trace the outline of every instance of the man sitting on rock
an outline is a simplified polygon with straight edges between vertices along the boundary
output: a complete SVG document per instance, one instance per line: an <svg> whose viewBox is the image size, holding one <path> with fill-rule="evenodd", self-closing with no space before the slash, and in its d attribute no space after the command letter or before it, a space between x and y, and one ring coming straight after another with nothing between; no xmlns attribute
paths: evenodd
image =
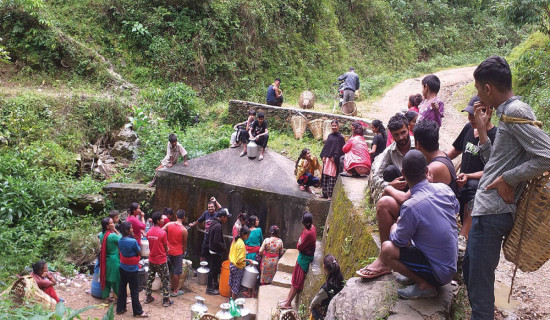
<svg viewBox="0 0 550 320"><path fill-rule="evenodd" d="M459 210L459 204L453 191L446 185L442 183L429 183L427 179L428 171L424 155L419 151L413 150L404 157L402 173L411 191L411 197L403 203L398 221L392 225L389 240L382 243L380 258L388 267L403 275L398 277L398 281L409 286L397 290L400 298L409 299L428 298L438 296L437 288L450 282L457 271L457 227L455 215Z"/></svg>
<svg viewBox="0 0 550 320"><path fill-rule="evenodd" d="M167 145L167 152L165 158L161 162L160 166L156 168L156 171L167 168L171 167L178 162L180 156L184 157L184 166L188 166L187 156L187 152L180 143L177 142L177 136L174 134L169 134L169 141ZM156 173L153 179L148 185L149 187L153 187L156 181L157 176Z"/></svg>

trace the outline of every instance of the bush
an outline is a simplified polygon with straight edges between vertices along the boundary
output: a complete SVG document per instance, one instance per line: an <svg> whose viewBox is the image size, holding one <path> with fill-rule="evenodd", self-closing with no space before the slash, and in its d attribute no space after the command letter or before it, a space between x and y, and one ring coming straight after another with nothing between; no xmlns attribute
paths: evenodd
<svg viewBox="0 0 550 320"><path fill-rule="evenodd" d="M158 103L159 110L166 119L170 125L184 127L193 123L194 118L197 114L197 110L199 102L195 91L190 87L183 83L177 83L163 91Z"/></svg>

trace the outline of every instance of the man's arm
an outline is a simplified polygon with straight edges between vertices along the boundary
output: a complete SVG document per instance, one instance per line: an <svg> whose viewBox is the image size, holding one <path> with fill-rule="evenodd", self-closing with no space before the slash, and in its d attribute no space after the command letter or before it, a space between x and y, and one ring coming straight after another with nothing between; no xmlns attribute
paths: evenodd
<svg viewBox="0 0 550 320"><path fill-rule="evenodd" d="M392 227L389 238L393 243L395 245L399 247L403 247L408 245L416 231L416 217L413 209L406 206L402 206L400 212L400 217L397 223L397 227Z"/></svg>
<svg viewBox="0 0 550 320"><path fill-rule="evenodd" d="M434 161L428 165L428 168L432 176L433 180L429 182L438 183L442 183L447 185L451 183L452 178L450 173L446 165L441 162L437 161Z"/></svg>
<svg viewBox="0 0 550 320"><path fill-rule="evenodd" d="M456 157L462 153L459 149L458 151L453 145L446 153L448 157L452 160L456 158Z"/></svg>
<svg viewBox="0 0 550 320"><path fill-rule="evenodd" d="M384 171L391 163L390 150L388 146L381 154L379 154L376 158L374 162L371 167L372 174L371 177L372 187L382 189L390 183L384 181L383 176Z"/></svg>
<svg viewBox="0 0 550 320"><path fill-rule="evenodd" d="M188 234L187 230L185 228L184 226L182 235L183 237L182 245L183 253L185 254L187 246L187 242Z"/></svg>
<svg viewBox="0 0 550 320"><path fill-rule="evenodd" d="M342 75L337 78L338 81L342 81L346 79L347 77L347 75L345 74Z"/></svg>
<svg viewBox="0 0 550 320"><path fill-rule="evenodd" d="M400 205L410 198L411 194L410 189L406 192L396 189L390 185L385 187L382 196L386 195L390 196L395 199L398 203Z"/></svg>

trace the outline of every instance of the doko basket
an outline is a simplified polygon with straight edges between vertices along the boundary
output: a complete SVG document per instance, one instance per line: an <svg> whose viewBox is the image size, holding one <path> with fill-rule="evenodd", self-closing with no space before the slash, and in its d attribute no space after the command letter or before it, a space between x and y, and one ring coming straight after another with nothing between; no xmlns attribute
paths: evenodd
<svg viewBox="0 0 550 320"><path fill-rule="evenodd" d="M291 124L293 129L294 135L296 139L302 139L306 129L307 123L307 119L303 116L299 115L295 115L291 117Z"/></svg>
<svg viewBox="0 0 550 320"><path fill-rule="evenodd" d="M332 132L332 123L331 125L332 120L325 120L323 123L323 142L326 142L330 133Z"/></svg>
<svg viewBox="0 0 550 320"><path fill-rule="evenodd" d="M23 276L16 280L13 285L6 290L2 295L3 296L7 293L13 300L16 304L21 304L25 301L29 301L29 302L42 305L45 308L51 310L55 310L56 305L56 301L38 287L38 286L32 275L26 275L28 276Z"/></svg>
<svg viewBox="0 0 550 320"><path fill-rule="evenodd" d="M357 110L356 105L354 101L348 101L343 104L341 108L343 114L349 116L356 116L357 114Z"/></svg>
<svg viewBox="0 0 550 320"><path fill-rule="evenodd" d="M544 263L550 259L550 188L550 172L546 172L540 177L529 181L525 190L521 196L517 206L514 226L505 240L503 247L505 258L515 264L524 272L529 272L538 270Z"/></svg>
<svg viewBox="0 0 550 320"><path fill-rule="evenodd" d="M299 101L299 106L303 109L312 109L314 106L315 102L315 98L314 94L310 91L304 91L300 94Z"/></svg>
<svg viewBox="0 0 550 320"><path fill-rule="evenodd" d="M308 122L308 125L309 129L313 135L313 137L317 140L321 140L323 136L323 120L321 119L316 119Z"/></svg>

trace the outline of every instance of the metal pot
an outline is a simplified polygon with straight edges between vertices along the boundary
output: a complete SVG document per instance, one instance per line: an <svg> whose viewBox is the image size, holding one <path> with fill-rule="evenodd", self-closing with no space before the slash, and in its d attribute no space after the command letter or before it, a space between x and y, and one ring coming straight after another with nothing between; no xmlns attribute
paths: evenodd
<svg viewBox="0 0 550 320"><path fill-rule="evenodd" d="M154 281L152 283L151 287L153 291L157 291L161 289L162 285L161 279L160 278L158 274L155 277Z"/></svg>
<svg viewBox="0 0 550 320"><path fill-rule="evenodd" d="M237 317L234 319L239 320L249 320L250 318L250 310L245 307L245 300L244 298L240 298L235 300L235 303L241 314L241 317Z"/></svg>
<svg viewBox="0 0 550 320"><path fill-rule="evenodd" d="M149 257L150 250L149 248L149 244L148 240L144 239L142 239L141 242L141 249L140 253L141 257Z"/></svg>
<svg viewBox="0 0 550 320"><path fill-rule="evenodd" d="M246 267L242 278L241 285L247 288L251 289L256 287L257 279L259 275L259 273L256 266L258 265L258 261L253 261L252 264L251 264Z"/></svg>
<svg viewBox="0 0 550 320"><path fill-rule="evenodd" d="M252 137L250 141L247 145L247 151L248 157L252 159L257 157L259 154L259 146L255 143L255 139L254 141Z"/></svg>
<svg viewBox="0 0 550 320"><path fill-rule="evenodd" d="M189 319L198 319L208 311L208 307L204 304L205 300L203 297L199 296L195 296L196 302L191 306L190 310L191 314L191 318Z"/></svg>
<svg viewBox="0 0 550 320"><path fill-rule="evenodd" d="M237 139L237 131L235 131L231 134L230 143L232 145L233 145L237 142L236 137Z"/></svg>
<svg viewBox="0 0 550 320"><path fill-rule="evenodd" d="M216 317L221 320L233 320L234 318L231 314L229 310L230 308L230 304L228 303L224 303L220 305L221 310L216 313Z"/></svg>
<svg viewBox="0 0 550 320"><path fill-rule="evenodd" d="M146 282L148 274L148 270L144 269L146 268L142 268L138 270L138 288L140 291L146 288Z"/></svg>
<svg viewBox="0 0 550 320"><path fill-rule="evenodd" d="M207 266L209 262L203 261L199 263L201 266L197 269L198 279L198 284L201 285L206 285L208 281L208 274L210 270L209 269Z"/></svg>

